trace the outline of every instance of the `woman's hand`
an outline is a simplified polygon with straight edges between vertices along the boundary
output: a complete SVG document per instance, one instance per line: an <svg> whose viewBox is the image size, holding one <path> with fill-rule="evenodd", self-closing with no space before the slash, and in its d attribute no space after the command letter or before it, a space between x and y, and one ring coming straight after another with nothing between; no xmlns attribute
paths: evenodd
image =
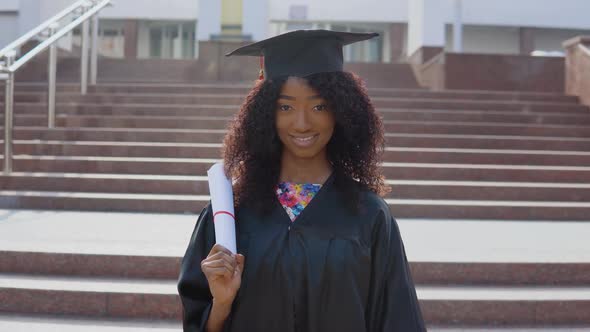
<svg viewBox="0 0 590 332"><path fill-rule="evenodd" d="M213 297L214 303L225 306L231 306L240 287L241 283L241 278L245 259L243 255L239 254L234 255L226 248L216 243L212 248L206 259L201 262L201 268L208 281L210 291Z"/></svg>

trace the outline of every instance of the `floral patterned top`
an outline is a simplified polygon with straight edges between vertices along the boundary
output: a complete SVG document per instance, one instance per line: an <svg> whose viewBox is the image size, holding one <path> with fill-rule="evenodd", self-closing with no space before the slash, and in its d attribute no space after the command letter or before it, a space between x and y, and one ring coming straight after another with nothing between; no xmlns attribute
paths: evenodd
<svg viewBox="0 0 590 332"><path fill-rule="evenodd" d="M280 182L277 186L276 193L281 204L289 216L292 222L296 219L303 210L309 203L322 186L321 184L302 183L284 182Z"/></svg>

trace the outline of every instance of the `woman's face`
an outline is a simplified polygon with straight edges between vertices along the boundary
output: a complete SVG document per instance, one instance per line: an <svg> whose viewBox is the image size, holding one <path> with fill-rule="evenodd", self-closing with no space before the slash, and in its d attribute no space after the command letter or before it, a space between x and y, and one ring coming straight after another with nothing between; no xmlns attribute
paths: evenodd
<svg viewBox="0 0 590 332"><path fill-rule="evenodd" d="M325 99L324 99L308 85L305 79L294 77L290 77L284 84L277 102L276 113L276 128L280 139L284 147L283 153L290 153L292 157L309 159L319 157L324 157L326 152L326 147L334 131L335 121L333 113Z"/></svg>

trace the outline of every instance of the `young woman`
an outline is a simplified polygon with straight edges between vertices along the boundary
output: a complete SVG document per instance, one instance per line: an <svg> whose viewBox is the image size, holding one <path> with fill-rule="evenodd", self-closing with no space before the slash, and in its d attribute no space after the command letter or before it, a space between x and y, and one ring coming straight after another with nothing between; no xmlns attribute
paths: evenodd
<svg viewBox="0 0 590 332"><path fill-rule="evenodd" d="M265 55L265 79L259 81L246 98L224 141L224 162L226 173L236 180L234 187L238 255L215 243L211 209L208 205L200 215L182 264L178 287L182 302L184 331L351 331L425 331L424 325L399 230L387 204L380 196L388 190L377 166L384 143L382 125L359 78L342 70L342 45L371 38L376 34L356 34L317 30L291 32L247 46L233 53L240 55Z"/></svg>

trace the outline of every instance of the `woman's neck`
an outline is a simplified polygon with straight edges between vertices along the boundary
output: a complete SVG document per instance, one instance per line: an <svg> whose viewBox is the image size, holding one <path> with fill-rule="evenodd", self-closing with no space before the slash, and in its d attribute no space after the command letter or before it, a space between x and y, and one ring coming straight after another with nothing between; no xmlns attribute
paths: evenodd
<svg viewBox="0 0 590 332"><path fill-rule="evenodd" d="M306 183L312 183L323 184L328 178L332 172L332 168L325 153L313 158L298 158L291 154L284 152L281 159L281 164L280 181L283 182Z"/></svg>

